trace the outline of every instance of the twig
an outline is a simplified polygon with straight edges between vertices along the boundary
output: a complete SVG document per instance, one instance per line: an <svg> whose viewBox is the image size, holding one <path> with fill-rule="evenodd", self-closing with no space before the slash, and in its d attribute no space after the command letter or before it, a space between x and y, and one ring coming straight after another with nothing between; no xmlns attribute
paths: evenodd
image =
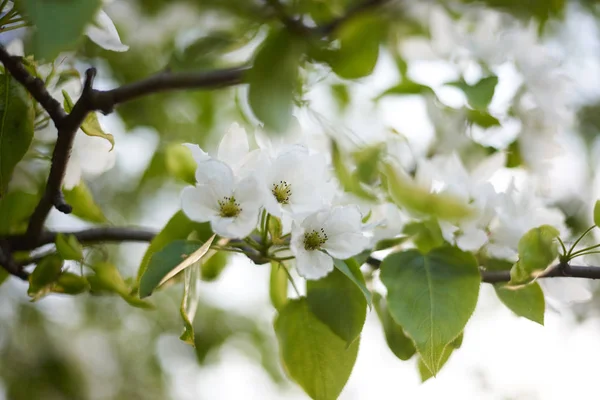
<svg viewBox="0 0 600 400"><path fill-rule="evenodd" d="M9 273L23 280L27 281L29 274L20 266L16 263L12 257L8 243L4 241L0 241L0 265Z"/></svg>

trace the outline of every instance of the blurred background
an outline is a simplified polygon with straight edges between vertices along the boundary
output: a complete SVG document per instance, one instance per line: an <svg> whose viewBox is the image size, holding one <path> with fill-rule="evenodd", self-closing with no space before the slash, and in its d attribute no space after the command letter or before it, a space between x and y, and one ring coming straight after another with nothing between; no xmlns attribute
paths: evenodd
<svg viewBox="0 0 600 400"><path fill-rule="evenodd" d="M565 213L567 227L575 233L590 225L592 205L598 196L596 173L600 124L600 37L598 27L599 7L595 1L536 1L490 0L481 2L411 1L391 1L389 17L395 25L372 75L357 81L340 80L326 68L313 65L304 75L305 87L296 114L298 130L317 148L331 137L361 144L386 142L408 167L422 156L457 152L467 166L494 152L509 151L521 159L494 174L493 183L504 189L513 177L519 187L535 192ZM196 349L178 340L182 330L179 312L181 285L174 285L152 297L156 310L134 309L120 298L85 294L74 297L52 294L35 303L28 301L27 284L12 278L0 286L0 399L304 399L308 397L286 378L280 366L272 324L275 313L268 296L269 266L256 266L243 257L231 256L217 280L201 283L201 299L195 320ZM600 355L600 324L596 283L557 279L545 288L549 304L544 327L515 316L499 302L490 286L483 285L477 310L465 330L465 339L438 377L421 383L415 359L400 362L388 348L377 315L371 310L362 336L358 360L340 399L433 399L437 398L486 399L597 399L597 360ZM214 149L221 135L234 120L246 126L251 135L257 123L245 103L245 86L220 90L161 93L119 106L117 112L99 120L106 131L115 135L116 166L86 183L112 226L135 225L160 229L180 207L179 193L186 183L176 178L174 146L184 142L198 143L206 149ZM163 70L202 70L234 65L247 61L266 33L265 21L274 22L261 1L235 0L115 0L104 5L129 51L110 53L85 38L75 56L77 70L95 66L100 71L96 87L102 90L137 80ZM465 112L466 96L459 88L443 84L463 78L472 83L491 70L500 78L487 114L483 122ZM125 276L135 276L147 244L95 245L90 257L110 258ZM326 16L338 15L353 2L348 0L292 2L300 8L306 2ZM84 221L52 211L49 227L72 230L87 227ZM380 97L388 88L410 80L432 89L432 93L416 90ZM533 118L520 107L528 102L523 87L533 94L545 116ZM547 148L547 130L561 151Z"/></svg>

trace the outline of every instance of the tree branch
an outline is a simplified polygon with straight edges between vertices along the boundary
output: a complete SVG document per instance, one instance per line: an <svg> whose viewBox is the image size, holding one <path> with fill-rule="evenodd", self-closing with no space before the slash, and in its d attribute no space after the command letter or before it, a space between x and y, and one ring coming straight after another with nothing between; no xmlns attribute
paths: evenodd
<svg viewBox="0 0 600 400"><path fill-rule="evenodd" d="M574 266L567 264L558 264L548 269L546 273L537 277L540 278L566 277L575 278L596 279L600 279L600 267L594 266ZM503 271L491 271L481 270L482 282L495 284L496 283L509 282L511 278L509 270ZM381 266L382 261L373 257L368 257L366 263L377 269Z"/></svg>
<svg viewBox="0 0 600 400"><path fill-rule="evenodd" d="M46 89L43 81L39 78L35 77L28 72L23 63L22 57L12 56L7 52L4 46L0 45L0 60L3 64L5 68L17 81L21 83L32 96L44 109L53 121L56 127L58 128L67 115L59 102L51 96Z"/></svg>
<svg viewBox="0 0 600 400"><path fill-rule="evenodd" d="M8 244L4 241L0 241L0 265L9 273L23 280L28 280L29 274L20 266L15 262L9 250Z"/></svg>

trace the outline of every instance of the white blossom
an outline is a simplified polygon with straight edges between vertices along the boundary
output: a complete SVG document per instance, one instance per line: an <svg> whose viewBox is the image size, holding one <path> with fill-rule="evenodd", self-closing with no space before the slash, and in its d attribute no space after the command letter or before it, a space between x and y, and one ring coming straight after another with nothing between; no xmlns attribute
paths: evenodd
<svg viewBox="0 0 600 400"><path fill-rule="evenodd" d="M294 223L290 247L292 252L296 257L296 266L300 275L307 279L315 280L324 277L333 269L333 257L340 259L345 259L361 252L368 245L369 239L363 235L361 228L361 215L358 208L349 206L337 206L330 209L319 211L308 216L300 223Z"/></svg>
<svg viewBox="0 0 600 400"><path fill-rule="evenodd" d="M130 47L122 43L118 32L111 18L102 10L100 10L91 24L87 26L85 33L94 43L107 50L118 52L123 52L128 50Z"/></svg>
<svg viewBox="0 0 600 400"><path fill-rule="evenodd" d="M200 222L210 222L213 231L221 236L231 238L243 238L247 236L253 231L257 224L259 212L262 202L262 194L257 181L251 176L238 181L231 168L225 163L218 160L211 159L198 164L197 183L195 187L190 186L184 189L182 195L182 209L190 219Z"/></svg>

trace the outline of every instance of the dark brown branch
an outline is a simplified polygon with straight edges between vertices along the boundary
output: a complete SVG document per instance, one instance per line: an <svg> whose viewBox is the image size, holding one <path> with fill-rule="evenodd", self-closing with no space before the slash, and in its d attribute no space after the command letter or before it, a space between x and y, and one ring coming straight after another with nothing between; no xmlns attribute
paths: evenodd
<svg viewBox="0 0 600 400"><path fill-rule="evenodd" d="M0 266L4 268L8 273L21 279L27 281L29 275L22 267L16 263L12 257L8 243L5 241L0 241Z"/></svg>
<svg viewBox="0 0 600 400"><path fill-rule="evenodd" d="M112 112L115 106L144 96L161 92L188 89L213 89L237 85L243 83L244 76L250 67L237 67L212 71L196 72L181 72L177 73L167 72L162 72L148 78L110 90L106 91L93 90L89 99L89 106L91 110L98 110L106 114Z"/></svg>
<svg viewBox="0 0 600 400"><path fill-rule="evenodd" d="M540 278L567 277L573 278L600 279L600 267L592 266L576 266L565 264L560 264L550 268L544 275L537 277ZM491 271L481 270L482 282L491 283L500 283L510 281L510 271ZM373 257L368 257L366 263L377 269L381 266L382 261Z"/></svg>
<svg viewBox="0 0 600 400"><path fill-rule="evenodd" d="M23 85L32 96L45 110L58 128L62 121L67 115L59 102L51 96L46 89L42 80L30 74L25 67L20 56L11 56L1 44L0 46L0 60L3 64L6 70L19 82Z"/></svg>

